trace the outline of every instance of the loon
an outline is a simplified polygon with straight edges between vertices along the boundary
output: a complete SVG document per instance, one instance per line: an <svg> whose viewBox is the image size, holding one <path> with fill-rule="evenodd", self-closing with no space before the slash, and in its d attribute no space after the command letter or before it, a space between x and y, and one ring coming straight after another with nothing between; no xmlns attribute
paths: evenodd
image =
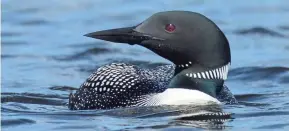
<svg viewBox="0 0 289 131"><path fill-rule="evenodd" d="M203 15L198 13L187 11L168 11L156 13L136 26L94 32L84 35L92 38L119 43L126 43L132 45L140 45L150 50L173 63L173 65L164 65L151 69L145 69L132 64L120 63L114 63L102 66L93 73L87 79L75 93L70 93L68 107L72 110L107 109L111 109L125 107L154 106L161 105L176 105L197 104L201 105L214 104L236 104L237 101L224 82L227 78L231 59L229 43L224 34L215 23Z"/></svg>

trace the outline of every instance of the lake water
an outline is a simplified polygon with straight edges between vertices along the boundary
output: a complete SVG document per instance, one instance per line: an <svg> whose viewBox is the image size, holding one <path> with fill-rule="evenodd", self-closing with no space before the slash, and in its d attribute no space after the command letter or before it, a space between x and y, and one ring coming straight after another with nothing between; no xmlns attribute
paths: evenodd
<svg viewBox="0 0 289 131"><path fill-rule="evenodd" d="M162 130L198 130L206 128L212 129L239 130L289 130L289 5L287 0L224 1L198 0L185 0L181 1L173 0L137 0L133 1L117 0L44 0L2 0L2 55L1 102L2 130L16 131L23 130L27 131L66 130ZM233 119L224 123L221 128L212 127L193 121L183 121L179 122L170 117L154 115L147 117L124 117L114 114L123 114L123 110L105 111L71 111L67 109L68 95L74 87L78 88L94 69L104 64L117 61L128 62L146 66L156 63L171 63L142 47L118 44L95 40L82 36L85 34L94 31L105 29L129 26L137 24L156 12L168 10L187 10L202 13L214 21L225 33L230 43L232 55L232 64L226 85L230 88L240 102L238 106L224 106L224 111L234 113Z"/></svg>

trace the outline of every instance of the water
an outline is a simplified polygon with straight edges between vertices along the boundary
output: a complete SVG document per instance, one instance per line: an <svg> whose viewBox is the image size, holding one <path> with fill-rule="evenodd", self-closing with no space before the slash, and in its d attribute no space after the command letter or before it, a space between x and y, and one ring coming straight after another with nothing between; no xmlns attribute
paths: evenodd
<svg viewBox="0 0 289 131"><path fill-rule="evenodd" d="M213 129L229 129L238 130L248 129L289 130L289 124L289 42L289 11L288 0L229 1L191 0L178 1L172 0L162 0L156 1L152 0L140 1L108 0L104 1L96 0L71 0L67 1L53 0L42 1L38 0L2 0L2 76L1 91L2 130L12 131L25 130L88 130L167 130L192 129L197 130L205 128ZM115 61L131 62L140 65L144 65L170 62L139 46L133 46L122 44L114 44L83 37L83 34L98 30L135 25L156 12L166 10L188 10L202 13L212 19L225 33L230 42L232 54L232 65L226 85L230 88L240 102L239 106L224 106L224 111L234 113L233 119L224 123L221 128L217 128L209 124L195 121L177 120L164 114L161 118L157 114L149 117L139 118L134 115L122 117L124 110L108 111L69 111L66 106L69 92L81 84L96 67ZM142 110L138 113L147 113Z"/></svg>

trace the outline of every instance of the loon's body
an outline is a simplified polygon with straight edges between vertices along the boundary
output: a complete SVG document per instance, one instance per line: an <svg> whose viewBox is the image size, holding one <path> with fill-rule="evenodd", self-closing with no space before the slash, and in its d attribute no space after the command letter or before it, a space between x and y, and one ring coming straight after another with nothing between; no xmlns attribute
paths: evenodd
<svg viewBox="0 0 289 131"><path fill-rule="evenodd" d="M227 78L230 62L230 51L228 42L224 35L214 23L205 17L197 13L182 11L159 12L137 26L132 27L115 29L91 33L86 35L90 37L115 42L133 44L138 44L147 48L173 62L175 65L165 65L159 66L153 69L144 69L137 66L123 63L114 63L100 67L83 83L76 93L70 94L69 101L69 108L73 110L96 109L110 109L122 107L165 105L204 104L219 104L222 102L230 104L237 102L233 95L223 83Z"/></svg>

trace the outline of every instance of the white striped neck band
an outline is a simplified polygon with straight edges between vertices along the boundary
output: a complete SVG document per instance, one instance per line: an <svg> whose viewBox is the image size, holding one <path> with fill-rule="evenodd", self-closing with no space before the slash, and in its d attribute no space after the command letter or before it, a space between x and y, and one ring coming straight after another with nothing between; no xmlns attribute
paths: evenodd
<svg viewBox="0 0 289 131"><path fill-rule="evenodd" d="M226 80L227 78L228 73L230 64L229 62L228 64L218 68L206 71L193 73L186 73L185 75L189 77L200 79L219 79Z"/></svg>

